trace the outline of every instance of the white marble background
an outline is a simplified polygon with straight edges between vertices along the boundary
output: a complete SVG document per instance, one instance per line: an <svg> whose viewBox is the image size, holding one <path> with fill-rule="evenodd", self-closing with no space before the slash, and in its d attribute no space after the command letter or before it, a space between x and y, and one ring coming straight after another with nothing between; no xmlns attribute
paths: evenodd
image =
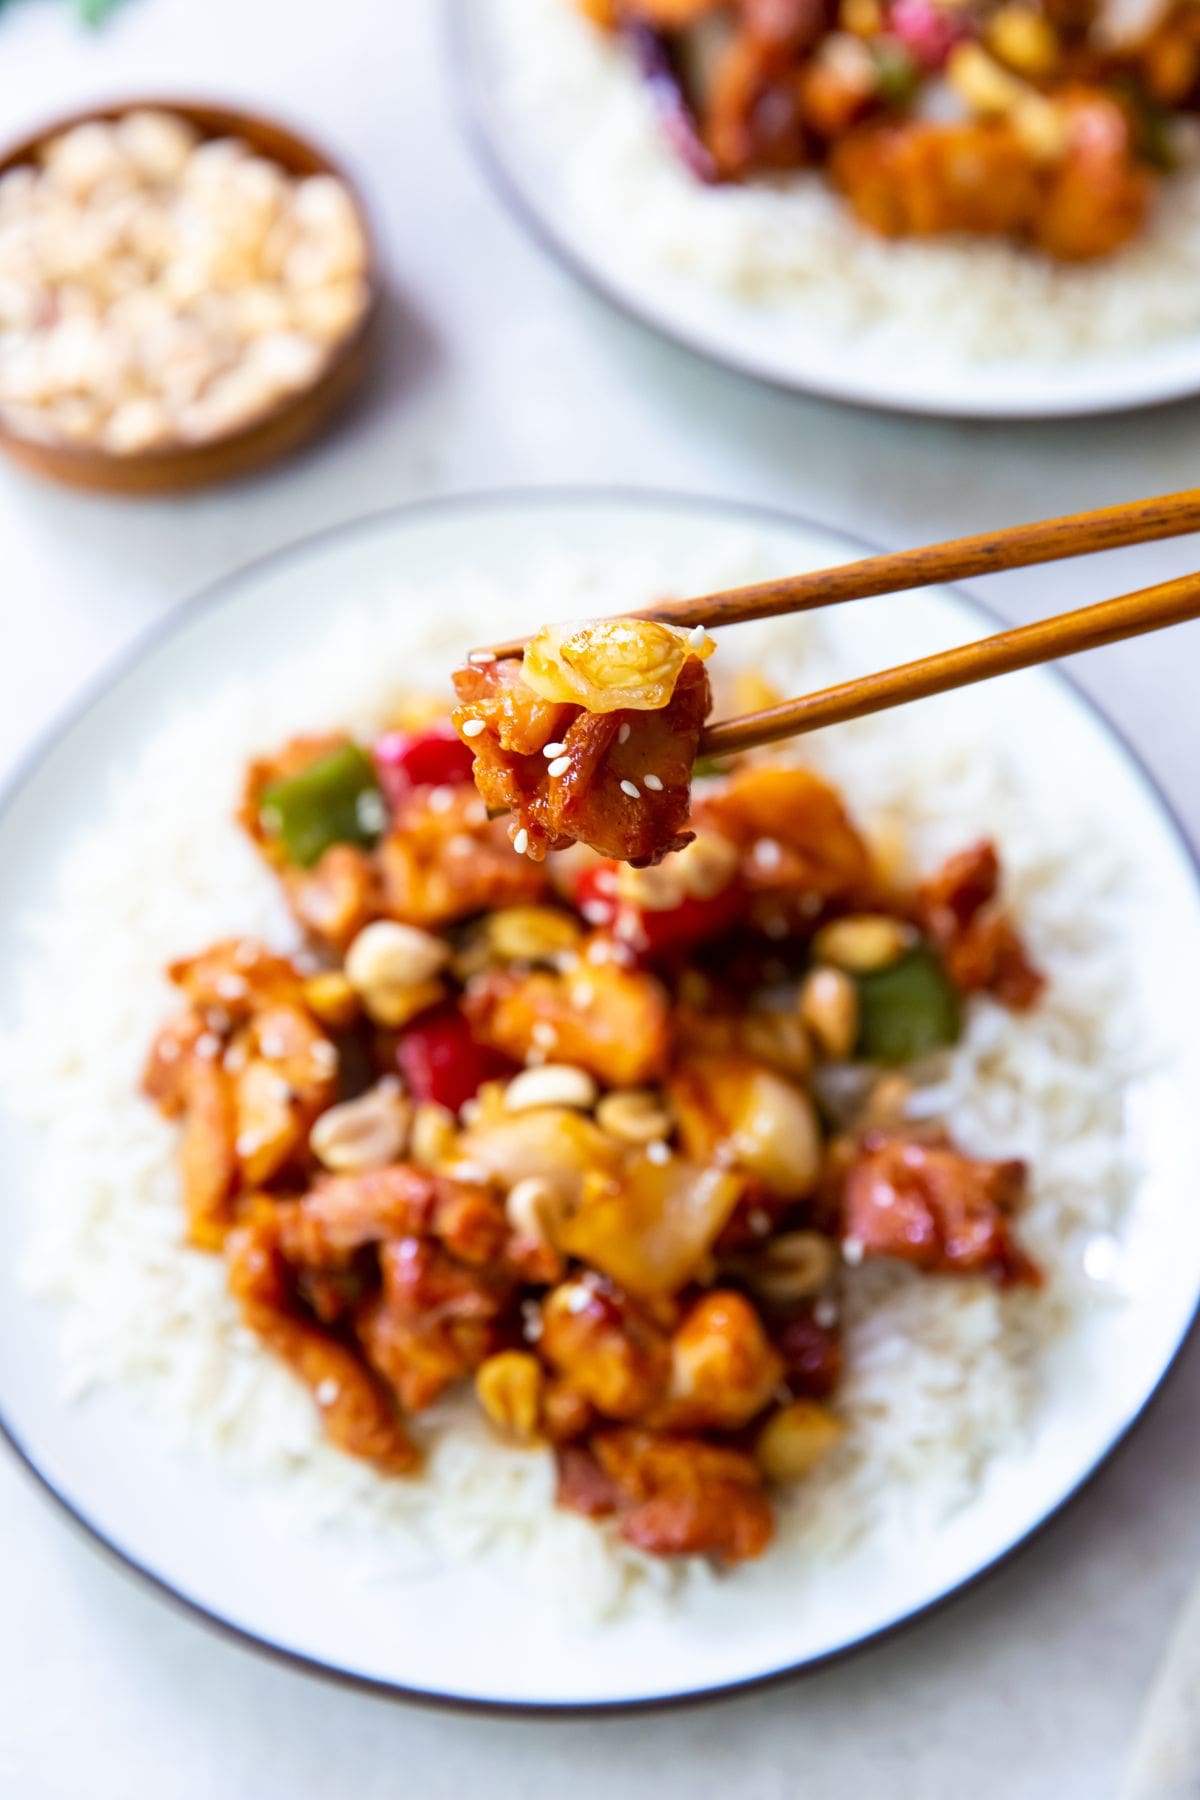
<svg viewBox="0 0 1200 1800"><path fill-rule="evenodd" d="M897 545L1187 485L1196 479L1200 404L1100 423L991 428L883 419L774 395L702 365L604 311L544 261L499 209L465 154L452 118L436 0L130 0L99 36L77 28L63 0L18 0L0 10L0 139L90 100L152 93L220 97L273 109L326 139L362 181L379 229L395 304L373 396L334 437L297 464L240 487L169 505L73 497L0 469L0 772L106 660L188 593L240 563L326 524L426 494L504 484L583 481L651 484L778 503ZM960 1800L1108 1800L1153 1666L1200 1552L1200 1346L1193 1347L1147 1425L1074 1510L1013 1565L929 1624L843 1667L757 1697L657 1719L527 1724L444 1716L380 1702L313 1682L223 1643L159 1603L65 1527L11 1460L0 1455L0 1794L18 1800L284 1800L310 1795L517 1800L641 1800ZM1200 627L1093 655L1076 670L1141 748L1199 838L1196 678ZM1191 568L1194 542L1116 555L1099 564L1004 578L984 589L1016 621Z"/></svg>

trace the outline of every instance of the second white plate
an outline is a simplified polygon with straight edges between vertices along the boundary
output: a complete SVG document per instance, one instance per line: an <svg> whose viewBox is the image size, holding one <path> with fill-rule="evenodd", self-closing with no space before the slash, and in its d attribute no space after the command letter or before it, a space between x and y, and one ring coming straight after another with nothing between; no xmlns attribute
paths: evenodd
<svg viewBox="0 0 1200 1800"><path fill-rule="evenodd" d="M579 206L564 176L572 148L531 114L511 76L521 46L512 44L503 0L448 0L449 54L464 121L488 176L504 201L540 243L590 289L626 313L696 354L777 387L877 409L938 416L1004 420L1081 416L1132 409L1175 400L1200 392L1200 331L1132 348L1066 357L976 359L947 353L933 317L924 355L918 342L901 345L867 331L849 340L832 336L804 304L767 306L654 260L610 232L601 240L588 210Z"/></svg>

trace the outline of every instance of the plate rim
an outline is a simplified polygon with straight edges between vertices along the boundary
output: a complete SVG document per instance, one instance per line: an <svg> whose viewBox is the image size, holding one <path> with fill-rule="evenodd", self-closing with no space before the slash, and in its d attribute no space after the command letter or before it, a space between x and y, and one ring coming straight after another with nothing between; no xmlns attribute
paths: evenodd
<svg viewBox="0 0 1200 1800"><path fill-rule="evenodd" d="M953 1583L902 1615L832 1650L736 1680L659 1695L586 1701L508 1700L423 1688L339 1666L234 1622L187 1592L118 1543L88 1516L85 1503L65 1493L43 1469L6 1416L0 1396L0 1439L25 1475L85 1542L111 1565L217 1637L300 1673L384 1699L477 1716L570 1719L659 1713L735 1698L822 1671L896 1638L988 1582L1077 1504L1104 1470L1128 1448L1138 1428L1165 1393L1200 1325L1200 1284L1196 1302L1165 1362L1135 1411L1119 1425L1092 1463L1037 1521L963 1580ZM316 550L394 521L402 525L440 514L606 506L690 511L772 529L816 531L855 554L877 554L883 546L781 506L687 490L604 483L524 484L458 491L373 509L266 551L209 582L136 634L36 733L0 782L0 825L59 744L113 688L159 648L200 617L227 604L246 579L303 559ZM1109 736L1133 768L1183 856L1200 903L1200 852L1169 794L1127 734L1077 681L1056 662L1045 670ZM1008 623L994 606L955 584L934 583L990 625Z"/></svg>
<svg viewBox="0 0 1200 1800"><path fill-rule="evenodd" d="M452 111L479 170L506 213L553 263L595 298L652 337L668 343L699 360L753 382L771 392L819 400L869 414L1000 425L1108 417L1181 405L1200 394L1200 332L1197 336L1197 363L1191 375L1162 376L1144 392L1065 398L1045 407L997 399L984 403L866 394L816 370L801 378L770 371L701 331L668 322L617 284L569 242L512 167L493 128L488 97L477 77L470 16L480 0L446 0L442 21L444 61Z"/></svg>

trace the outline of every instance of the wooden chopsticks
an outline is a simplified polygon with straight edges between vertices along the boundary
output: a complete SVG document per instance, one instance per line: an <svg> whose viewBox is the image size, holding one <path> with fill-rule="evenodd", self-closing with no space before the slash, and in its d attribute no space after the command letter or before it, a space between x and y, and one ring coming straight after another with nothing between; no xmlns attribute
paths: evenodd
<svg viewBox="0 0 1200 1800"><path fill-rule="evenodd" d="M937 544L883 554L821 570L687 599L664 601L641 610L637 616L685 627L701 624L710 628L797 612L937 583L948 583L1200 531L1200 489L1196 489L1009 528ZM478 659L520 656L527 640L520 636L472 653Z"/></svg>
<svg viewBox="0 0 1200 1800"><path fill-rule="evenodd" d="M700 754L730 754L878 712L915 700L1200 617L1200 574L1193 574L976 641L710 726L701 738Z"/></svg>
<svg viewBox="0 0 1200 1800"><path fill-rule="evenodd" d="M1200 488L869 558L827 569L647 607L635 616L687 628L701 625L708 629L1060 560L1200 531ZM760 711L709 725L700 741L700 753L713 756L741 751L1200 617L1200 574L1189 575L855 679ZM475 662L522 655L527 639L516 638L470 653Z"/></svg>

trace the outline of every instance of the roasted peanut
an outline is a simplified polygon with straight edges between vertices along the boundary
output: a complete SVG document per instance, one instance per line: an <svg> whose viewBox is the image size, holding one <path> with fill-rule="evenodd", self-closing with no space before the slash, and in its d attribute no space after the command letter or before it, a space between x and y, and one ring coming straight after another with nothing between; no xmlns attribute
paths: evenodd
<svg viewBox="0 0 1200 1800"><path fill-rule="evenodd" d="M844 1436L844 1427L829 1410L812 1401L796 1400L783 1407L769 1419L760 1432L755 1447L756 1460L767 1480L780 1483L794 1481L810 1473Z"/></svg>
<svg viewBox="0 0 1200 1800"><path fill-rule="evenodd" d="M840 968L824 967L814 969L806 976L799 993L800 1018L823 1055L835 1062L851 1057L858 1035L859 1013L857 993L852 980Z"/></svg>
<svg viewBox="0 0 1200 1800"><path fill-rule="evenodd" d="M500 1430L520 1440L529 1441L537 1432L543 1381L541 1365L533 1354L514 1350L501 1352L488 1358L478 1369L475 1380L476 1394L487 1416Z"/></svg>

